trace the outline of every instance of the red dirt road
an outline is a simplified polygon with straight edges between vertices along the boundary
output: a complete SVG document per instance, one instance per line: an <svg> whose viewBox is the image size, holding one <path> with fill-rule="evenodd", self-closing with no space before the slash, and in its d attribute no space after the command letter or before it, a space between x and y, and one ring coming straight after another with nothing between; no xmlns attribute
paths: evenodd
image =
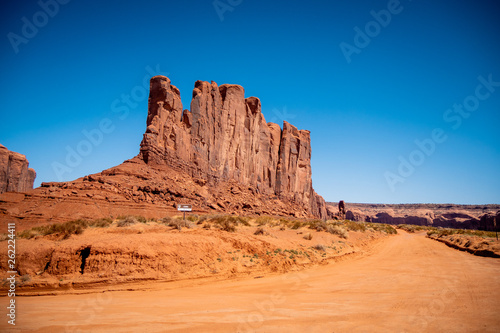
<svg viewBox="0 0 500 333"><path fill-rule="evenodd" d="M386 238L378 243L365 255L295 273L252 279L197 283L189 282L177 282L155 286L155 290L109 292L92 294L31 297L18 297L17 324L14 330L2 319L0 330L51 332L302 332L500 332L500 259L479 257L452 249L441 243L425 238L424 234L408 234L401 231L398 236ZM3 310L7 300L4 296L1 303Z"/></svg>

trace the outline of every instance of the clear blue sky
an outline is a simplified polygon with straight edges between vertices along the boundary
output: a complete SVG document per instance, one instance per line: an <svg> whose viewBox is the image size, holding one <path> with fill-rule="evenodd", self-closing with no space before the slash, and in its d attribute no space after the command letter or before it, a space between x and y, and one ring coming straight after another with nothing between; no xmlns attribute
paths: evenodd
<svg viewBox="0 0 500 333"><path fill-rule="evenodd" d="M1 40L0 47L0 143L15 151L25 154L38 174L36 185L44 181L70 180L114 166L137 154L146 123L147 103L143 81L154 73L167 75L180 90L184 106L188 109L194 82L200 80L239 84L245 88L247 96L259 96L266 120L281 123L285 119L300 128L311 130L313 182L316 191L329 201L393 203L456 203L469 204L500 203L500 82L500 4L496 1L459 1L403 0L399 3L392 1L296 1L219 0L215 9L214 1L71 1L56 8L51 4L46 15L36 1L3 1L0 13ZM90 146L80 145L86 138L82 131L97 130L104 118L107 131ZM86 156L67 163L68 148L85 152ZM469 103L461 112L452 106ZM54 165L66 165L65 169L54 172ZM428 144L420 149L414 140ZM436 129L443 130L435 137L431 134ZM121 98L131 96L128 102Z"/></svg>

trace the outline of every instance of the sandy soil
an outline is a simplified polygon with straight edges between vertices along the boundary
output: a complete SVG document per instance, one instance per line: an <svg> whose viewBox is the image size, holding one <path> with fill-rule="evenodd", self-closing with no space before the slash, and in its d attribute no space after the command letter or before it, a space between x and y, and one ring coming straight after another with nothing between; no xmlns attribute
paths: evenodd
<svg viewBox="0 0 500 333"><path fill-rule="evenodd" d="M83 234L72 235L67 239L61 239L61 235L38 236L31 239L18 239L16 243L16 254L17 270L19 274L17 292L23 295L85 293L98 287L108 291L123 288L120 284L127 283L132 288L144 289L145 282L159 281L166 282L207 278L224 279L249 276L262 276L271 273L284 273L326 263L331 260L344 260L345 256L359 255L380 238L391 237L384 233L372 231L362 232L349 231L347 240L325 231L316 231L304 226L297 230L285 228L265 226L263 234L254 235L260 227L239 225L236 232L226 232L214 226L210 229L194 224L192 229L184 228L180 231L173 227L152 222L148 224L138 223L128 227L88 228ZM7 240L0 243L0 271L8 271ZM0 287L0 295L8 286L4 279ZM86 258L82 254L85 249L89 250ZM313 239L304 239L309 234ZM317 249L318 244L324 248Z"/></svg>
<svg viewBox="0 0 500 333"><path fill-rule="evenodd" d="M76 295L25 297L18 298L18 317L15 331L31 330L38 332L165 332L420 332L499 332L500 325L500 259L480 257L459 251L425 237L425 233L410 234L400 230L398 236L385 238L377 242L365 255L352 257L346 260L287 274L222 281L182 281L150 285L151 291L121 291ZM6 331L6 320L1 320L0 329ZM5 308L6 298L1 298L1 307Z"/></svg>

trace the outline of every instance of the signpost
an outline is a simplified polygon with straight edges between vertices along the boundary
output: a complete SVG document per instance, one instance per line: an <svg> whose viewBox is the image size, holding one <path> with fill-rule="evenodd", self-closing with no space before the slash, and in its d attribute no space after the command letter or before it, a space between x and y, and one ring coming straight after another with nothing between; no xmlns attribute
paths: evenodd
<svg viewBox="0 0 500 333"><path fill-rule="evenodd" d="M177 210L183 212L183 218L185 222L185 213L187 212L191 212L192 210L192 205L188 204L178 204L177 206Z"/></svg>

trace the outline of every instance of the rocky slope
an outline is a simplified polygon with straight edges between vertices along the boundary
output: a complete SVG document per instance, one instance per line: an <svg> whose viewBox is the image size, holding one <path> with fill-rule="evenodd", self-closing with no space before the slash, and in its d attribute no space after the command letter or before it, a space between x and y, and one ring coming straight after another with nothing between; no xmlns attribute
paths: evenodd
<svg viewBox="0 0 500 333"><path fill-rule="evenodd" d="M29 163L24 155L8 150L6 147L0 144L0 193L9 192L21 192L29 190L33 188L33 184L36 176L36 171L29 167Z"/></svg>
<svg viewBox="0 0 500 333"><path fill-rule="evenodd" d="M311 151L309 131L300 130L284 121L283 131L279 125L265 122L259 99L254 97L245 98L243 87L236 85L223 85L218 87L216 83L196 81L190 110L183 110L179 91L164 75L151 78L146 132L142 141L139 155L113 168L69 182L42 183L41 187L25 193L6 193L0 196L0 225L10 221L23 220L19 228L24 229L40 223L65 221L78 218L94 218L132 214L158 218L175 212L176 205L180 203L191 203L195 210L203 212L214 211L239 214L260 214L326 218L331 215L326 209L326 204L323 198L315 193L312 186L310 161Z"/></svg>
<svg viewBox="0 0 500 333"><path fill-rule="evenodd" d="M444 204L368 204L346 203L346 211L345 218L354 221L362 221L384 223L395 225L400 224L407 224L464 229L475 229L493 231L495 230L495 224L500 224L500 205L466 205ZM338 212L337 203L328 203L328 210L332 213Z"/></svg>

